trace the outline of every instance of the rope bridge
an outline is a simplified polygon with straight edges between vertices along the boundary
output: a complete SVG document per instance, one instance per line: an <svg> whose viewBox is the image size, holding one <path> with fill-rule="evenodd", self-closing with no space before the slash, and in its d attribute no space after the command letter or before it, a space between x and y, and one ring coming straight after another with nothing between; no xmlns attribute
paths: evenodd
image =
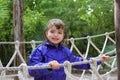
<svg viewBox="0 0 120 80"><path fill-rule="evenodd" d="M109 71L107 71L104 73L100 73L99 71L104 69L103 65L96 66L97 62L94 58L93 59L92 57L90 61L87 61L86 59L88 56L89 51L90 53L90 47L93 47L97 52L98 53L96 57L100 57L104 55L109 55L114 54L116 55L116 51L115 47L114 49L107 52L105 52L106 46L107 48L107 43L109 42L113 45L115 45L115 40L110 36L115 34L114 30L113 32L107 32L103 34L91 36L84 37L78 38L73 38L67 39L71 44L70 49L71 51L75 50L84 60L83 62L77 62L71 63L67 61L66 61L62 64L60 65L63 67L67 77L66 76L66 80L111 80L111 74L116 71L117 71L116 62L116 56L113 56L110 58L110 60L104 63L105 67L109 68ZM4 65L3 67L1 60L0 63L0 80L13 80L13 79L16 75L19 79L20 80L33 80L33 77L30 77L28 73L28 69L37 69L50 68L50 66L27 66L26 62L23 58L21 54L19 48L21 43L22 44L30 44L33 50L35 48L38 43L42 43L42 41L35 41L33 40L29 42L18 42L20 41L12 42L0 42L0 44L11 44L15 45L15 50L11 58L5 67ZM72 73L72 69L73 70L71 66L81 64L87 64L85 63L89 63L91 67L91 69L89 70L83 70L82 73L81 73L76 74L80 76L76 76ZM81 40L87 40L86 50L84 54L82 54L82 53L78 48L75 42L79 42ZM100 37L104 37L105 39L103 43L103 45L102 49L99 49L95 44L93 41L94 38L98 38ZM22 63L17 67L13 66L13 67L10 66L15 58L16 56L17 55L18 55ZM7 71L17 71L17 73L15 73L7 74ZM88 78L86 74L88 72L90 73L90 77ZM99 61L103 60L101 59L97 60ZM114 78L113 80L115 80Z"/></svg>

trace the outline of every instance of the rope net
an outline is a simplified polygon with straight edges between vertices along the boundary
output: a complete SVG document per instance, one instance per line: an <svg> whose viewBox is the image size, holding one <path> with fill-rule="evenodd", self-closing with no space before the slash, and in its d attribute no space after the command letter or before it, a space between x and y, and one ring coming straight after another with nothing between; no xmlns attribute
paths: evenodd
<svg viewBox="0 0 120 80"><path fill-rule="evenodd" d="M103 34L91 36L84 37L78 38L73 38L67 39L71 44L70 50L73 51L73 50L77 52L77 54L81 56L84 60L83 62L77 62L71 63L67 61L60 65L64 67L64 70L66 74L66 80L112 80L111 75L112 73L117 71L116 62L116 51L115 47L111 50L107 51L107 52L105 51L107 46L108 42L112 45L115 45L115 41L114 38L111 37L112 34L113 36L115 32L114 31L112 32L107 32ZM15 75L16 76L20 79L18 80L33 80L33 77L29 76L28 71L28 69L37 69L50 68L50 66L27 66L26 62L23 58L21 54L19 48L21 43L22 44L30 44L32 49L33 49L37 46L36 45L41 43L43 41L35 41L33 40L29 42L18 42L20 41L12 42L0 42L0 44L11 44L15 45L15 50L12 56L6 66L3 66L1 60L0 63L0 80L14 80ZM110 60L106 62L102 65L96 66L96 62L98 62L93 58L89 61L86 60L87 56L88 57L90 50L91 47L97 52L97 56L94 58L99 57L105 55L113 55L114 53L114 56L111 56ZM90 70L86 70L80 71L77 75L73 74L73 70L71 66L73 65L84 64L86 63L90 63L91 68ZM87 41L86 50L84 54L80 51L76 44L76 42L82 41L80 40L85 40ZM94 41L95 38L99 38L100 37L104 37L104 40L102 48L98 48L95 44ZM21 65L17 66L10 66L13 62L14 58L15 60L16 55L19 56L19 57L21 61ZM102 73L99 72L102 70L104 70L104 68L109 69ZM7 74L8 71L12 71L12 73ZM89 74L89 78L88 76ZM114 78L113 80L115 80Z"/></svg>

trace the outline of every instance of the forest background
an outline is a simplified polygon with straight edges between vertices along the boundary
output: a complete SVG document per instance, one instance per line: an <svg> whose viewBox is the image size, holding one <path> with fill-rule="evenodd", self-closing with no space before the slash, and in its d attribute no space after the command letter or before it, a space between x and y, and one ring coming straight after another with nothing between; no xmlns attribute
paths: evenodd
<svg viewBox="0 0 120 80"><path fill-rule="evenodd" d="M24 21L24 40L27 41L35 40L36 41L40 41L44 40L44 32L43 32L47 22L51 19L54 18L59 18L62 20L63 20L67 27L67 30L68 38L73 37L77 38L82 37L90 36L104 33L114 31L114 4L113 0L24 0L24 17L23 15ZM13 21L13 0L0 0L0 42L13 42L14 40ZM14 49L12 48L15 46L10 47L10 45L0 44L0 59L1 59L3 63L4 66L9 60L9 59L13 53ZM82 52L86 51L84 49L86 42L84 41L80 41L82 42L77 43L77 45ZM103 39L95 39L94 42L100 47L102 47L103 41ZM25 47L27 48L27 52L25 53L29 54L31 51L32 50L28 48L30 47ZM105 50L109 50L109 49L114 47L114 45L109 45L107 49ZM95 51L91 50L89 55L94 56L92 53L95 53Z"/></svg>

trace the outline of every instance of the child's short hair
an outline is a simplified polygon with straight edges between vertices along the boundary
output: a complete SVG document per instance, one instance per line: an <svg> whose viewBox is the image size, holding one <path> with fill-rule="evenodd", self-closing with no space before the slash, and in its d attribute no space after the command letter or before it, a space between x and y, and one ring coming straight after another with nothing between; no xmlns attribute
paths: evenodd
<svg viewBox="0 0 120 80"><path fill-rule="evenodd" d="M67 36L66 33L66 29L65 25L63 21L59 19L53 19L49 20L45 30L45 32L50 29L50 28L54 26L58 29L63 29L65 34L64 38L68 37Z"/></svg>

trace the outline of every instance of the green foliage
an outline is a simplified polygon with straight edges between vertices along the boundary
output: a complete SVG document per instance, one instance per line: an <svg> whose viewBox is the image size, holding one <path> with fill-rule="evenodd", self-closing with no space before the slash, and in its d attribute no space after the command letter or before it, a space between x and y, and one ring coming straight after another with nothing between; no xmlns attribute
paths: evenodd
<svg viewBox="0 0 120 80"><path fill-rule="evenodd" d="M73 36L75 37L79 37L87 35L92 35L99 34L104 32L113 30L114 29L113 25L113 1L106 0L98 1L98 0L93 2L92 0L74 0L42 0L27 1L29 0L26 1L31 4L28 5L31 10L36 11L40 13L43 13L44 16L49 19L54 18L58 18L62 19L65 23L68 29L68 35L69 37ZM106 6L103 6L104 5Z"/></svg>
<svg viewBox="0 0 120 80"><path fill-rule="evenodd" d="M43 33L46 20L46 17L42 14L44 13L38 13L40 12L30 10L30 8L27 8L27 9L24 16L24 29L25 37L27 41L32 40L43 40L44 36L44 34Z"/></svg>
<svg viewBox="0 0 120 80"><path fill-rule="evenodd" d="M12 1L8 0L0 0L0 40L1 42L6 41L13 41L13 33L12 24L13 26L12 21L12 6L11 8L12 4ZM10 45L0 44L0 59L3 63L4 61L3 65L7 65L6 64L9 60L12 55L11 53L13 53L14 49L13 51L14 47Z"/></svg>
<svg viewBox="0 0 120 80"><path fill-rule="evenodd" d="M11 2L7 0L5 0L4 1L2 0L0 1L0 19L1 21L0 21L0 32L2 33L0 35L1 36L0 41L9 41L14 39L11 38L12 37L12 20L11 20L12 18L11 18L11 11L10 10L11 10L11 7L9 7L11 5ZM8 4L9 4L9 5ZM10 18L11 18L11 19Z"/></svg>
<svg viewBox="0 0 120 80"><path fill-rule="evenodd" d="M107 32L113 31L114 29L114 7L113 0L23 0L24 2L24 31L25 39L26 41L37 40L44 40L44 29L49 19L54 18L58 18L62 19L65 22L67 29L68 38L73 37L77 37L77 38L81 37L85 37L89 35L89 36L93 35L100 34ZM0 0L0 21L1 19L0 26L0 37L1 35L0 41L13 41L14 37L13 36L13 30L12 25L13 27L13 1L9 0ZM87 42L86 40L85 40L83 41L76 42L77 47L83 52L84 54ZM95 44L96 45L100 48L102 48L103 44L104 38L100 38L102 39L95 39L93 40ZM90 52L91 55L94 56L94 54L92 54L97 52L91 47ZM9 50L11 53L13 49L12 47L10 48L9 46ZM2 50L3 48L3 46L0 45L1 47ZM4 49L8 47L8 46L4 48ZM1 49L0 51L2 51Z"/></svg>

